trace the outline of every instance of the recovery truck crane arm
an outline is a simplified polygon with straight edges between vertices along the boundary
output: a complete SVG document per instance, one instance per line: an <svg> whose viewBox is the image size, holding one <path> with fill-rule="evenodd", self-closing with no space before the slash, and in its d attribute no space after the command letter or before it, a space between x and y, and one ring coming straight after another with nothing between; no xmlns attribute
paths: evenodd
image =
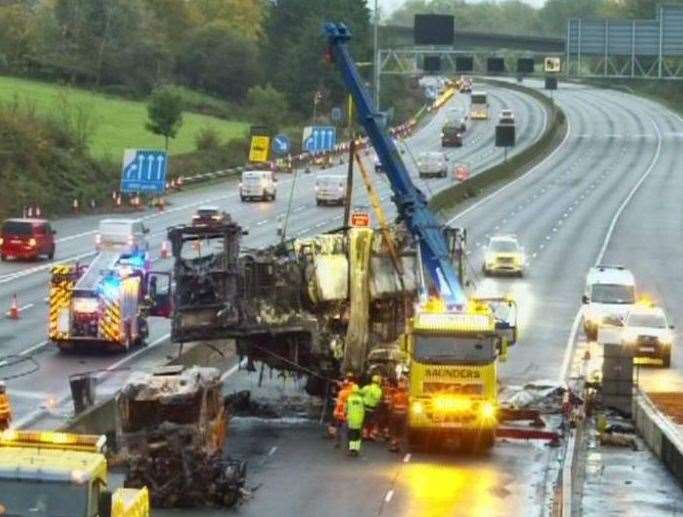
<svg viewBox="0 0 683 517"><path fill-rule="evenodd" d="M428 269L434 287L446 304L448 309L463 310L467 301L466 296L451 262L448 246L443 234L443 227L428 207L426 197L413 183L396 147L380 122L381 116L375 109L351 56L347 44L352 35L344 24L326 23L325 28L329 45L329 57L335 62L356 105L359 121L364 128L377 153L384 168L394 195L393 200L401 217L411 233L418 241L423 269ZM427 293L423 291L422 296L426 300Z"/></svg>

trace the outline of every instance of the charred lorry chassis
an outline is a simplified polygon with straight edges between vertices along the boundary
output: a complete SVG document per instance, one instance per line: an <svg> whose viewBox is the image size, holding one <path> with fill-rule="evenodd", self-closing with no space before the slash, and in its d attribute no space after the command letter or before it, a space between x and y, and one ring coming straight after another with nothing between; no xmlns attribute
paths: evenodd
<svg viewBox="0 0 683 517"><path fill-rule="evenodd" d="M327 377L337 375L343 369L363 373L368 369L367 357L379 357L381 362L392 356L393 343L404 330L407 307L415 292L415 252L410 237L399 227L391 232L404 269L401 280L389 256L384 236L368 228L353 228L312 237L292 240L259 250L241 249L242 228L228 217L224 224L208 226L179 226L170 228L168 234L175 260L172 326L172 339L177 342L230 338L235 339L238 353L248 358L250 364L259 361L274 369L296 372L313 371Z"/></svg>

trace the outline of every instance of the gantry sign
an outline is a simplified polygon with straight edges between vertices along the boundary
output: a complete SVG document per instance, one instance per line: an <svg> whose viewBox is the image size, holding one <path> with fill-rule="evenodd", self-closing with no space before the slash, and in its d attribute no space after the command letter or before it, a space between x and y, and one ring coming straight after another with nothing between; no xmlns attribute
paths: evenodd
<svg viewBox="0 0 683 517"><path fill-rule="evenodd" d="M683 6L663 6L658 8L656 18L651 20L581 19L571 19L568 23L566 49L567 74L574 76L597 77L663 79L683 79Z"/></svg>

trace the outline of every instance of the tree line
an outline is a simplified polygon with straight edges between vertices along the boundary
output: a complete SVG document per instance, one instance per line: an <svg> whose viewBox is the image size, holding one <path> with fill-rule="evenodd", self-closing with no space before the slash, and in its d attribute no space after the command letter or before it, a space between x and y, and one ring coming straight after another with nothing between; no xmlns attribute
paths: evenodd
<svg viewBox="0 0 683 517"><path fill-rule="evenodd" d="M343 96L343 89L335 73L323 61L322 22L330 19L345 20L355 32L354 50L359 59L368 60L370 13L366 0L195 0L27 0L0 0L0 73L67 83L130 96L145 97L159 85L174 84L205 92L230 102L244 103L255 85L263 89L251 95L263 96L267 85L283 94L292 109L303 113L310 111L316 91L321 91L324 102L338 102Z"/></svg>
<svg viewBox="0 0 683 517"><path fill-rule="evenodd" d="M487 31L504 33L537 34L564 37L568 19L574 17L603 17L650 19L655 17L657 6L661 4L674 5L683 5L683 0L547 0L541 8L536 8L520 0L489 1L474 3L470 3L465 0L409 0L388 19L389 23L401 25L412 25L414 13L454 14L456 27L464 30Z"/></svg>

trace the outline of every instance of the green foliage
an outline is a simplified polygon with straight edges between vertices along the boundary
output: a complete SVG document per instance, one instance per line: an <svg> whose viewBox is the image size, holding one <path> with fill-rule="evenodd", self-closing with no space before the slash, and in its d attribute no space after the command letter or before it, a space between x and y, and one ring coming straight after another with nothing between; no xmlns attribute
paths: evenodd
<svg viewBox="0 0 683 517"><path fill-rule="evenodd" d="M284 93L290 106L299 113L311 116L315 92L320 90L323 95L319 109L326 111L333 106L341 103L346 95L346 91L334 66L323 61L324 41L321 33L324 22L332 20L344 20L354 34L351 45L354 56L358 61L369 61L371 53L370 15L366 0L281 0L273 4L264 26L263 59L268 79L276 89Z"/></svg>
<svg viewBox="0 0 683 517"><path fill-rule="evenodd" d="M75 135L55 118L44 118L15 104L0 107L0 183L4 186L0 191L0 216L21 213L21 207L30 202L38 204L49 212L67 209L74 197L80 196L97 198L116 184L119 170L106 168L89 156Z"/></svg>
<svg viewBox="0 0 683 517"><path fill-rule="evenodd" d="M247 102L249 113L249 119L252 124L266 126L276 131L287 121L289 109L285 95L277 91L269 83L265 87L259 86L252 87L249 91L247 97Z"/></svg>
<svg viewBox="0 0 683 517"><path fill-rule="evenodd" d="M207 91L230 99L243 100L249 88L257 82L259 72L257 54L257 47L255 43L246 39L224 22L218 21L196 29L189 33L180 51L178 58L178 70L184 83L193 88Z"/></svg>
<svg viewBox="0 0 683 517"><path fill-rule="evenodd" d="M183 121L183 113L182 96L175 91L172 87L160 87L153 92L148 103L148 121L145 126L145 128L155 134L164 136L166 149L168 149L168 142L169 138L174 139L178 133Z"/></svg>
<svg viewBox="0 0 683 517"><path fill-rule="evenodd" d="M204 128L203 128L196 134L195 138L196 146L197 150L202 151L206 151L218 149L220 145L220 137L218 133L215 128L209 126Z"/></svg>

